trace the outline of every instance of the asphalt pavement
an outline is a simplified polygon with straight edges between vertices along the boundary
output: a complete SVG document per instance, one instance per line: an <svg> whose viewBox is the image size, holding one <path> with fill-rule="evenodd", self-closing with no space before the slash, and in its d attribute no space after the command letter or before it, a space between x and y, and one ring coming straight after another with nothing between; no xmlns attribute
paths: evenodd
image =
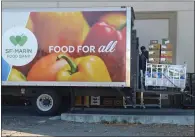
<svg viewBox="0 0 195 137"><path fill-rule="evenodd" d="M194 126L183 126L163 124L159 125L155 125L129 124L128 125L124 124L110 124L94 123L90 124L84 123L78 123L63 121L59 119L51 120L51 117L41 117L37 116L33 112L31 107L3 107L2 112L2 136L194 136Z"/></svg>

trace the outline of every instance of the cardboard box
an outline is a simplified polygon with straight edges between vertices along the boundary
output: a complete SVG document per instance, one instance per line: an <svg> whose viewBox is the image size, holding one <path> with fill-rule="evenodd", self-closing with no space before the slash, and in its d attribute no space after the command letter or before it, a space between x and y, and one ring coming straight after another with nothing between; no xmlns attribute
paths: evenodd
<svg viewBox="0 0 195 137"><path fill-rule="evenodd" d="M160 63L163 64L172 64L172 58L160 58Z"/></svg>
<svg viewBox="0 0 195 137"><path fill-rule="evenodd" d="M149 63L155 64L159 64L160 62L160 58L149 58Z"/></svg>
<svg viewBox="0 0 195 137"><path fill-rule="evenodd" d="M158 40L150 40L150 44L152 45L153 44L158 44Z"/></svg>
<svg viewBox="0 0 195 137"><path fill-rule="evenodd" d="M162 45L161 46L161 51L172 51L173 47L173 45L169 43L170 44Z"/></svg>
<svg viewBox="0 0 195 137"><path fill-rule="evenodd" d="M162 45L165 45L171 42L169 40L168 38L163 38L162 41Z"/></svg>
<svg viewBox="0 0 195 137"><path fill-rule="evenodd" d="M153 45L149 45L149 50L160 50L161 49L161 45L159 44L151 44Z"/></svg>
<svg viewBox="0 0 195 137"><path fill-rule="evenodd" d="M150 51L149 52L149 58L160 58L160 50L152 50Z"/></svg>
<svg viewBox="0 0 195 137"><path fill-rule="evenodd" d="M171 59L173 54L172 51L161 51L161 58L165 58L169 57L170 58L171 56Z"/></svg>

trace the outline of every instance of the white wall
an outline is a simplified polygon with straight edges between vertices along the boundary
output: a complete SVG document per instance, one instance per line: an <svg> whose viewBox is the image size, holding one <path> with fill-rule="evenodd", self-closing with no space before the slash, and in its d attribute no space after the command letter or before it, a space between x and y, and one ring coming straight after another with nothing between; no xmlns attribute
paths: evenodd
<svg viewBox="0 0 195 137"><path fill-rule="evenodd" d="M135 27L134 27L137 31L137 35L139 38L139 45L141 46L145 46L148 50L148 48L150 44L150 40L158 40L159 44L160 43L162 42L162 38L168 38L169 32L169 20L167 19L148 19L146 20L135 20ZM151 29L152 28L154 29Z"/></svg>
<svg viewBox="0 0 195 137"><path fill-rule="evenodd" d="M178 14L178 24L177 43L178 43L177 46L177 63L181 63L185 61L187 61L188 67L188 71L190 72L194 72L194 61L195 63L194 54L194 35L194 11L179 11Z"/></svg>
<svg viewBox="0 0 195 137"><path fill-rule="evenodd" d="M110 0L109 2L105 0L93 0L96 2L87 2L84 0L85 2L80 1L82 2L73 2L75 0L72 0L72 2L62 2L57 3L53 2L32 2L28 3L20 2L11 2L3 3L3 7L55 7L92 7L113 6L130 6L134 7L135 12L138 11L176 11L178 12L177 21L177 43L176 60L177 64L183 64L184 61L186 61L188 65L188 72L194 72L194 20L194 5L193 1L189 2L159 2L164 0L155 0L158 2L133 2L130 0L127 2L128 0L124 2L121 1L123 0L119 0L116 2L117 0ZM18 1L16 0L11 0L14 1ZM40 1L38 0L33 0L36 1ZM47 0L50 1L54 1L52 0ZM63 0L58 0L58 1L62 1ZM115 2L111 2L111 1L115 1Z"/></svg>

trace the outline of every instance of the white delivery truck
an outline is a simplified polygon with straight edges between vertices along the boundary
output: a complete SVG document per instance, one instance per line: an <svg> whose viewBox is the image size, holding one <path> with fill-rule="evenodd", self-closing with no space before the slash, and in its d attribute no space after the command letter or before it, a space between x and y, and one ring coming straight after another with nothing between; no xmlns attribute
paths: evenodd
<svg viewBox="0 0 195 137"><path fill-rule="evenodd" d="M131 96L133 91L137 88L137 70L138 49L131 35L133 24L135 17L132 7L105 7L103 8L45 8L3 9L2 14L2 95L22 96L30 99L34 105L37 112L41 115L52 115L56 113L61 105L67 108L73 107L75 96Z"/></svg>

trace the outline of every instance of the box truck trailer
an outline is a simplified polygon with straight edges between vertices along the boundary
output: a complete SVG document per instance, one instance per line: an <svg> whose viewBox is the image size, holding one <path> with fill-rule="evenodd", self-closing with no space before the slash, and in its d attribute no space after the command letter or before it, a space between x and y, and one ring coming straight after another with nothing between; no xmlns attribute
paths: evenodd
<svg viewBox="0 0 195 137"><path fill-rule="evenodd" d="M2 95L22 96L30 99L36 110L40 115L52 115L58 112L60 105L68 109L74 106L75 96L132 96L133 91L137 88L138 57L139 53L136 44L136 37L132 37L132 30L135 17L132 7L105 7L103 8L43 8L7 9L3 9L2 14Z"/></svg>

